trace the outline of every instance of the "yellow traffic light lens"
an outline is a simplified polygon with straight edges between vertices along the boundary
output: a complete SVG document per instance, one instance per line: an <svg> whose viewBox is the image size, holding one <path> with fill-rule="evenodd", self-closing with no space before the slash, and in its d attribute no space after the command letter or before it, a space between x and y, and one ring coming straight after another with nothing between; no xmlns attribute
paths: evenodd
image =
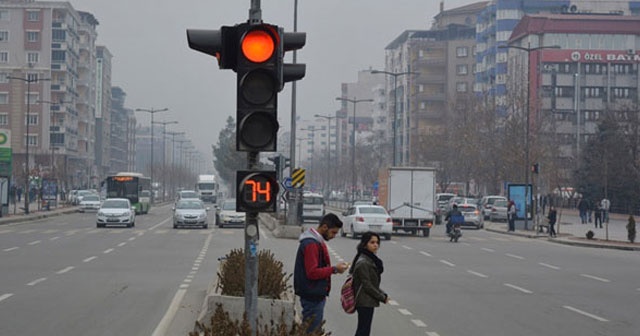
<svg viewBox="0 0 640 336"><path fill-rule="evenodd" d="M269 33L263 30L257 29L247 33L243 39L241 48L244 56L249 60L256 63L261 63L266 61L273 56L275 48L275 41Z"/></svg>

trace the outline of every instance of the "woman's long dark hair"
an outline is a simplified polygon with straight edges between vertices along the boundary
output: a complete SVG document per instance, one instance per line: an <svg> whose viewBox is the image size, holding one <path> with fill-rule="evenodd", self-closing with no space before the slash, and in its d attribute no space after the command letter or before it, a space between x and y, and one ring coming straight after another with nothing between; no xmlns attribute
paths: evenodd
<svg viewBox="0 0 640 336"><path fill-rule="evenodd" d="M381 239L379 234L371 231L368 231L363 234L359 243L357 246L357 253L354 258L352 264L351 263L350 273L353 272L354 267L363 250L366 250L366 247L368 243L371 239L373 237L377 237L379 246L380 246L381 242Z"/></svg>

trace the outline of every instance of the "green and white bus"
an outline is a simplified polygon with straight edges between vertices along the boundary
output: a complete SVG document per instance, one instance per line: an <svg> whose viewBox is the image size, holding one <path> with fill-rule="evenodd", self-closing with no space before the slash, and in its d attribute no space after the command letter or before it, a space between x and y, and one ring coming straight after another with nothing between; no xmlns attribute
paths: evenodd
<svg viewBox="0 0 640 336"><path fill-rule="evenodd" d="M146 214L149 212L151 204L151 180L140 173L130 172L121 172L106 178L106 198L125 198L129 199L132 205L136 210L136 214Z"/></svg>

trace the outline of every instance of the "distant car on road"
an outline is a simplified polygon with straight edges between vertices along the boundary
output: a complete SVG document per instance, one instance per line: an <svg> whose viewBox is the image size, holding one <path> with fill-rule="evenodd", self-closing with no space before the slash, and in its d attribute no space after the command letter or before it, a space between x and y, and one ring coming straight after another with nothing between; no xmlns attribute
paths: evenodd
<svg viewBox="0 0 640 336"><path fill-rule="evenodd" d="M176 202L186 199L191 200L200 200L199 196L197 192L193 190L183 190L179 191L176 197Z"/></svg>
<svg viewBox="0 0 640 336"><path fill-rule="evenodd" d="M109 225L124 225L128 227L135 227L135 208L133 208L129 200L124 198L111 198L103 201L101 206L97 213L97 227L100 228Z"/></svg>
<svg viewBox="0 0 640 336"><path fill-rule="evenodd" d="M372 231L377 233L389 240L393 231L393 224L390 216L382 206L372 205L354 205L343 213L343 227L341 231L341 236L344 237L349 234L351 238L356 239L360 235L368 231Z"/></svg>
<svg viewBox="0 0 640 336"><path fill-rule="evenodd" d="M216 225L221 228L231 226L244 227L246 219L246 214L243 212L236 212L236 199L226 199L222 204L216 219Z"/></svg>
<svg viewBox="0 0 640 336"><path fill-rule="evenodd" d="M492 206L496 201L501 200L507 200L507 198L503 196L495 195L491 195L493 196L485 196L481 199L480 203L481 207L482 214L483 212L484 219L489 219L491 211Z"/></svg>
<svg viewBox="0 0 640 336"><path fill-rule="evenodd" d="M493 222L502 220L503 221L507 221L508 200L507 202L506 198L505 200L499 200L495 201L491 208L491 210L489 216L489 220Z"/></svg>
<svg viewBox="0 0 640 336"><path fill-rule="evenodd" d="M458 204L458 209L464 217L464 223L461 224L461 227L473 227L477 229L483 228L484 224L482 215L476 204L470 203L465 203L461 204Z"/></svg>
<svg viewBox="0 0 640 336"><path fill-rule="evenodd" d="M208 215L209 207L205 207L203 202L199 200L194 200L189 199L178 201L173 208L173 226L174 228L190 226L199 226L205 229L208 228Z"/></svg>
<svg viewBox="0 0 640 336"><path fill-rule="evenodd" d="M100 207L101 204L100 195L91 194L90 195L86 195L82 197L82 199L79 204L80 208L79 210L80 212L91 211L98 211Z"/></svg>

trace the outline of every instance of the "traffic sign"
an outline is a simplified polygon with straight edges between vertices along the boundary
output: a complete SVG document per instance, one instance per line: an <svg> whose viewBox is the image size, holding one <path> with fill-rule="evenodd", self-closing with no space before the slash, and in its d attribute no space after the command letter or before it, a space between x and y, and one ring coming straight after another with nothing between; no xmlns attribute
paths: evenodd
<svg viewBox="0 0 640 336"><path fill-rule="evenodd" d="M287 190L289 190L293 188L293 183L292 185L293 179L290 177L286 177L281 183L283 187Z"/></svg>
<svg viewBox="0 0 640 336"><path fill-rule="evenodd" d="M293 170L292 177L292 182L293 188L300 188L304 187L305 183L305 169L299 168L297 168Z"/></svg>

